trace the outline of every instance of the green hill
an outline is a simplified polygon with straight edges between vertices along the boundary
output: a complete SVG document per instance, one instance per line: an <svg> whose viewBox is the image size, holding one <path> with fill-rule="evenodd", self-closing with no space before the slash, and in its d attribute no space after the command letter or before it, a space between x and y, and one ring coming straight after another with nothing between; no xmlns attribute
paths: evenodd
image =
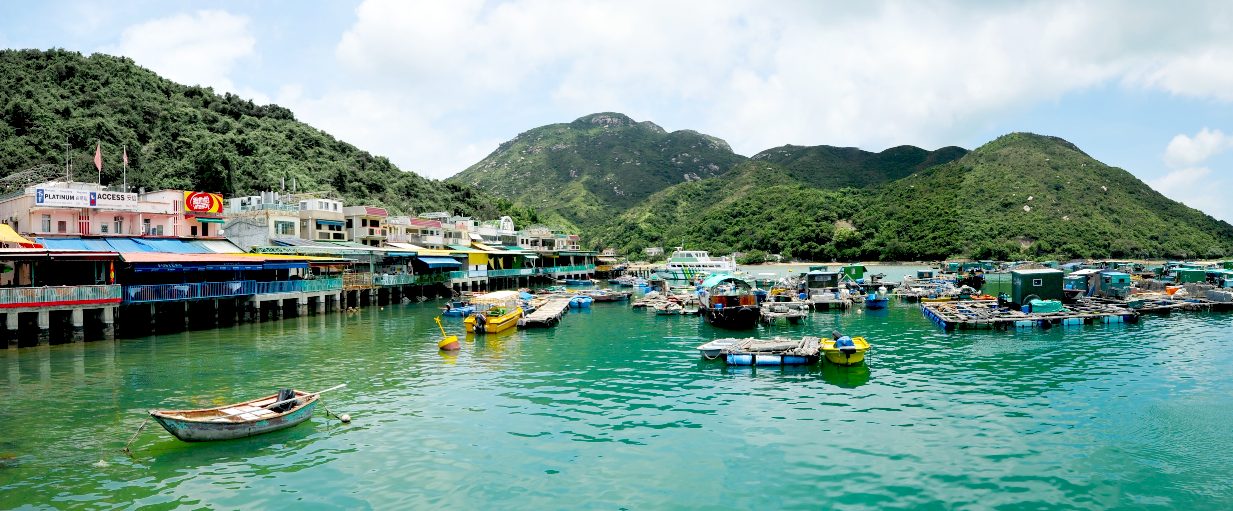
<svg viewBox="0 0 1233 511"><path fill-rule="evenodd" d="M1161 195L1126 171L1102 164L1063 139L1024 133L1014 133L997 138L962 158L886 185L876 203L854 216L858 224L869 226L866 254L919 255L923 257L942 257L955 254L1005 259L1027 257L1203 258L1224 256L1233 251L1233 226Z"/></svg>
<svg viewBox="0 0 1233 511"><path fill-rule="evenodd" d="M721 178L668 187L595 231L596 245L612 246L632 254L648 246L690 246L719 252L760 250L813 260L906 260L969 257L1002 259L1094 257L1219 257L1233 252L1233 226L1162 196L1124 170L1103 165L1068 142L1052 137L1019 133L1003 136L956 160L870 188L822 189L801 182L800 173L757 158Z"/></svg>
<svg viewBox="0 0 1233 511"><path fill-rule="evenodd" d="M930 151L912 146L899 146L875 153L849 147L787 145L759 152L751 159L778 164L787 172L804 183L823 188L868 187L892 181L930 167L956 160L968 152L964 149L952 146Z"/></svg>
<svg viewBox="0 0 1233 511"><path fill-rule="evenodd" d="M134 64L130 59L99 54L86 57L71 51L0 50L0 172L5 176L43 164L63 165L67 142L80 176L96 176L91 160L97 140L104 148L103 184L119 183L121 176L121 146L127 146L130 163L129 184L149 188L177 188L221 192L231 196L278 188L281 178L289 185L294 177L299 189L337 195L354 204L377 204L399 211L445 210L492 217L499 208L493 198L471 188L427 179L413 173L401 171L386 158L370 154L297 120L288 109L274 105L257 105L232 94L216 95L211 89L178 85Z"/></svg>
<svg viewBox="0 0 1233 511"><path fill-rule="evenodd" d="M651 122L638 122L620 113L598 113L582 117L570 123L554 124L529 130L502 144L484 159L446 181L475 186L485 191L535 209L546 217L558 217L582 228L594 225L640 202L652 194L672 185L719 176L747 158L734 153L724 140L687 130L668 132Z"/></svg>

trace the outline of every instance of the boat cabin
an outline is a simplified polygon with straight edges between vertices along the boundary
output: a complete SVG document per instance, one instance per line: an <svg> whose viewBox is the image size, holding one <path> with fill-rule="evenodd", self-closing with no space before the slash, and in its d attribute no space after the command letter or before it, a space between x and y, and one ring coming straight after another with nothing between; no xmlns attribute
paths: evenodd
<svg viewBox="0 0 1233 511"><path fill-rule="evenodd" d="M859 280L863 278L865 273L869 270L864 266L859 264L853 264L849 265L846 265L841 268L841 272L847 277L853 280Z"/></svg>
<svg viewBox="0 0 1233 511"><path fill-rule="evenodd" d="M840 275L838 272L824 271L818 271L814 270L807 273L805 277L806 287L810 289L824 289L835 288L839 286Z"/></svg>
<svg viewBox="0 0 1233 511"><path fill-rule="evenodd" d="M931 279L935 277L935 272L932 270L918 270L916 273L916 279Z"/></svg>

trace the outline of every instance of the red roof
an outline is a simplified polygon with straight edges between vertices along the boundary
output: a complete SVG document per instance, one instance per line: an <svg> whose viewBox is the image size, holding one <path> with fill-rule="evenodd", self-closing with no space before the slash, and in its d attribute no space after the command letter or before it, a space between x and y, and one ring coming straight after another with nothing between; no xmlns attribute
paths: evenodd
<svg viewBox="0 0 1233 511"><path fill-rule="evenodd" d="M441 228L442 226L441 222L436 220L425 219L419 218L412 218L410 221L410 225L414 227L423 228Z"/></svg>

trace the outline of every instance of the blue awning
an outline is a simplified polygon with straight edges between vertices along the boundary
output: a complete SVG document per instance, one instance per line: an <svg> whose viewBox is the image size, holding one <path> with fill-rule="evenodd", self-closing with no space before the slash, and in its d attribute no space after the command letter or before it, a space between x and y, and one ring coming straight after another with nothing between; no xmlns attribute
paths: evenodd
<svg viewBox="0 0 1233 511"><path fill-rule="evenodd" d="M114 251L122 253L149 252L152 251L149 246L140 244L130 238L112 238L104 240Z"/></svg>
<svg viewBox="0 0 1233 511"><path fill-rule="evenodd" d="M450 267L459 267L463 264L455 259L446 257L429 257L421 256L416 258L426 264L429 268Z"/></svg>
<svg viewBox="0 0 1233 511"><path fill-rule="evenodd" d="M133 268L134 272L173 272L196 271L230 271L259 270L264 269L260 263L204 263L182 262L176 262L172 263L133 263Z"/></svg>
<svg viewBox="0 0 1233 511"><path fill-rule="evenodd" d="M268 261L263 264L263 268L267 270L296 269L301 269L308 268L309 264L305 261L280 261L276 262Z"/></svg>
<svg viewBox="0 0 1233 511"><path fill-rule="evenodd" d="M91 250L81 238L36 238L37 242L42 243L46 249L53 250L70 250L87 251Z"/></svg>
<svg viewBox="0 0 1233 511"><path fill-rule="evenodd" d="M345 226L345 221L329 220L325 220L319 219L315 221L319 225Z"/></svg>
<svg viewBox="0 0 1233 511"><path fill-rule="evenodd" d="M211 252L195 244L177 239L135 239L135 243L149 247L147 251L169 253L211 253Z"/></svg>

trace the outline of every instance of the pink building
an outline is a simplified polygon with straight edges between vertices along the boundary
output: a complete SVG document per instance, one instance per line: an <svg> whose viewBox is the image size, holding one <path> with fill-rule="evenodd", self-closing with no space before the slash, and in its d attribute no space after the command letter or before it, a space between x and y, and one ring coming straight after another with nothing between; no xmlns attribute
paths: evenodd
<svg viewBox="0 0 1233 511"><path fill-rule="evenodd" d="M94 183L64 182L47 182L26 188L22 193L0 199L0 222L6 223L16 231L32 236L97 236L221 238L222 213L185 211L184 198L195 194L177 190L164 190L146 193L118 192ZM221 198L217 211L221 212Z"/></svg>

